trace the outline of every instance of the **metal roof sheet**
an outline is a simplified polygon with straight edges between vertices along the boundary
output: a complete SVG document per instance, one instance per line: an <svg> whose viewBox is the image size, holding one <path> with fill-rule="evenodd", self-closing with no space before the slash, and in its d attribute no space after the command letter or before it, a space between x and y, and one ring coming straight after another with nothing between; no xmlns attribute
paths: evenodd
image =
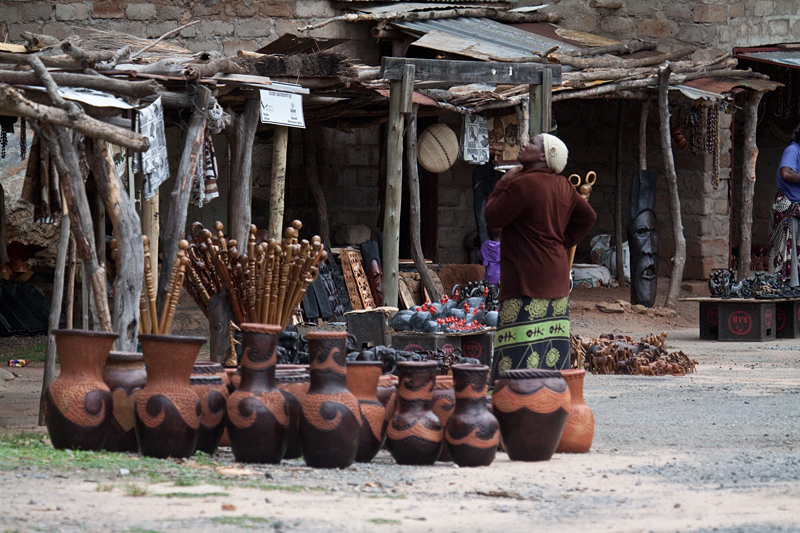
<svg viewBox="0 0 800 533"><path fill-rule="evenodd" d="M753 52L749 52L738 54L738 57L775 64L800 68L800 50L792 50L790 51L775 51Z"/></svg>

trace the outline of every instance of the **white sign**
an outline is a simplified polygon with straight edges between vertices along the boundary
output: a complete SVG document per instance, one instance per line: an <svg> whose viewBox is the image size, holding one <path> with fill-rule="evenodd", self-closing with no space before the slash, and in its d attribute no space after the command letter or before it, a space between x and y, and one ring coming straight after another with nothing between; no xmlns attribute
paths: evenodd
<svg viewBox="0 0 800 533"><path fill-rule="evenodd" d="M265 89L260 90L261 102L261 122L266 123L296 127L305 128L302 101L302 95Z"/></svg>

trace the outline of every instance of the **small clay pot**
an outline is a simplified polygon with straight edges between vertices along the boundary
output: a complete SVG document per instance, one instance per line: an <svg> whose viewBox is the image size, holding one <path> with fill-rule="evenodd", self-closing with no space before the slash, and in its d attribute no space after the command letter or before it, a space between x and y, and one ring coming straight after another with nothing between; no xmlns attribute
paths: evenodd
<svg viewBox="0 0 800 533"><path fill-rule="evenodd" d="M492 398L493 412L499 423L503 446L512 461L545 461L551 458L557 447L565 424L570 404L570 392L560 372L555 370L524 369L503 371L496 381Z"/></svg>
<svg viewBox="0 0 800 533"><path fill-rule="evenodd" d="M433 393L433 411L439 419L443 427L446 428L449 419L452 414L455 407L456 400L453 382L453 376L449 375L437 375ZM443 445L442 452L437 461L447 462L452 461L448 447Z"/></svg>
<svg viewBox="0 0 800 533"><path fill-rule="evenodd" d="M14 281L23 282L27 282L32 276L34 272L26 262L19 260L11 260L8 265L12 272L12 277Z"/></svg>
<svg viewBox="0 0 800 533"><path fill-rule="evenodd" d="M454 462L462 467L488 466L493 462L499 442L499 424L486 402L489 367L482 365L452 365L456 401L455 408L447 424L445 433L446 445Z"/></svg>
<svg viewBox="0 0 800 533"><path fill-rule="evenodd" d="M104 450L118 452L138 452L138 447L134 428L135 420L135 403L137 397L146 384L147 376L143 361L143 354L137 353L111 351L103 369L103 380L110 389L113 401L113 415L104 446Z"/></svg>
<svg viewBox="0 0 800 533"><path fill-rule="evenodd" d="M568 415L556 453L587 453L591 448L594 431L594 415L584 400L583 393L583 384L586 371L581 369L561 370L562 375L568 386L571 396L571 404L568 411Z"/></svg>
<svg viewBox="0 0 800 533"><path fill-rule="evenodd" d="M399 380L396 398L397 404L395 412L387 428L387 446L397 464L416 465L431 465L435 463L441 452L444 436L443 428L439 419L432 411L433 401L433 391L438 363L434 361L424 361L418 362L405 361L396 363Z"/></svg>
<svg viewBox="0 0 800 533"><path fill-rule="evenodd" d="M285 365L277 364L276 369L276 380L278 390L283 394L289 416L289 424L285 434L286 446L285 459L294 459L302 456L299 432L299 424L301 412L301 403L310 386L310 376L307 365Z"/></svg>
<svg viewBox="0 0 800 533"><path fill-rule="evenodd" d="M159 458L173 457L182 458L190 457L194 453L199 433L201 409L200 400L190 385L190 378L194 362L202 345L206 342L206 338L163 335L139 334L147 373L147 383L136 399L135 426L139 451L143 455Z"/></svg>
<svg viewBox="0 0 800 533"><path fill-rule="evenodd" d="M320 468L346 468L354 462L358 449L361 418L357 400L346 388L346 349L347 333L335 331L312 331L307 334L311 381L309 390L302 402L302 414L300 424L300 433L303 459L310 466Z"/></svg>
<svg viewBox="0 0 800 533"><path fill-rule="evenodd" d="M380 450L385 440L387 423L385 406L378 400L377 393L378 383L383 366L383 361L352 361L347 363L347 388L355 396L358 401L362 425L360 430L358 451L356 457L356 462L370 462Z"/></svg>
<svg viewBox="0 0 800 533"><path fill-rule="evenodd" d="M117 333L82 330L52 330L61 367L61 373L46 390L44 401L45 421L52 444L57 449L99 450L103 447L113 416L112 396L108 386L102 380L102 370L112 345L118 337Z"/></svg>
<svg viewBox="0 0 800 533"><path fill-rule="evenodd" d="M211 455L215 453L225 428L227 399L229 395L226 383L228 379L224 369L219 363L209 362L194 362L190 384L200 400L201 404L200 427L198 436L197 449Z"/></svg>
<svg viewBox="0 0 800 533"><path fill-rule="evenodd" d="M285 436L290 420L283 394L276 388L275 371L277 360L278 334L281 330L280 326L250 323L240 325L242 332L242 354L240 363L241 381L236 390L229 398L227 410L228 418L227 428L233 454L238 462L279 464L283 457L286 449Z"/></svg>
<svg viewBox="0 0 800 533"><path fill-rule="evenodd" d="M393 394L395 394L396 390L394 378L391 374L383 374L379 377L377 391L377 398L385 408Z"/></svg>

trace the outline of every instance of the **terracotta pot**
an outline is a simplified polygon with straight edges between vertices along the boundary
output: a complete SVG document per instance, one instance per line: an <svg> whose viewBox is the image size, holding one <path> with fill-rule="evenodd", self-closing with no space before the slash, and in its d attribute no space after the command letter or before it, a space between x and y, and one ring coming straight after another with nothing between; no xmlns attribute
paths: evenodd
<svg viewBox="0 0 800 533"><path fill-rule="evenodd" d="M383 366L383 361L353 361L347 363L347 389L357 398L361 419L361 427L356 462L370 462L377 454L383 445L386 434L387 423L385 406L379 401L377 395L378 383Z"/></svg>
<svg viewBox="0 0 800 533"><path fill-rule="evenodd" d="M201 407L199 398L190 385L190 377L195 359L206 339L201 337L187 337L164 335L139 334L147 373L147 384L137 397L135 415L135 427L140 454L159 458L174 457L190 457L194 452L199 434Z"/></svg>
<svg viewBox="0 0 800 533"><path fill-rule="evenodd" d="M446 445L454 462L461 467L488 466L494 461L499 441L499 424L486 402L488 376L490 367L482 365L452 365L456 403L454 411L450 417L445 432Z"/></svg>
<svg viewBox="0 0 800 533"><path fill-rule="evenodd" d="M98 450L102 448L113 416L112 396L108 386L102 381L102 370L114 341L119 337L116 333L81 330L53 330L57 351L61 366L61 373L46 390L44 406L45 421L53 447L60 449Z"/></svg>
<svg viewBox="0 0 800 533"><path fill-rule="evenodd" d="M14 281L27 282L32 276L34 272L26 262L19 260L11 260L8 265L12 272L12 276Z"/></svg>
<svg viewBox="0 0 800 533"><path fill-rule="evenodd" d="M200 400L201 404L200 426L197 445L196 449L211 455L215 453L225 428L226 416L226 404L229 394L227 386L228 378L222 365L214 362L194 362L190 384Z"/></svg>
<svg viewBox="0 0 800 533"><path fill-rule="evenodd" d="M433 391L438 363L434 361L414 362L405 361L396 363L399 380L396 398L397 402L396 411L387 428L387 447L398 464L417 465L433 465L441 453L444 435L443 428L438 418L432 411L433 401Z"/></svg>
<svg viewBox="0 0 800 533"><path fill-rule="evenodd" d="M276 388L275 371L277 360L278 335L281 330L280 326L250 323L240 325L242 332L242 354L240 362L241 381L228 401L228 432L234 457L240 462L280 464L286 449L285 435L290 422L283 394Z"/></svg>
<svg viewBox="0 0 800 533"><path fill-rule="evenodd" d="M300 433L303 458L309 466L323 468L346 468L354 462L358 449L361 419L356 398L346 388L346 348L347 332L315 331L307 334L311 381L309 390L302 402L302 413L300 423Z"/></svg>
<svg viewBox="0 0 800 533"><path fill-rule="evenodd" d="M113 415L104 446L104 450L119 452L138 452L138 447L134 426L134 416L136 398L147 382L147 376L143 363L144 359L142 353L121 352L111 351L102 372L103 380L110 389L113 401Z"/></svg>
<svg viewBox="0 0 800 533"><path fill-rule="evenodd" d="M228 381L227 381L226 385L228 389L229 395L233 393L236 389L241 380L241 376L239 372L239 366L227 367L227 366L223 368Z"/></svg>
<svg viewBox="0 0 800 533"><path fill-rule="evenodd" d="M13 276L13 272L10 267L6 264L0 264L0 279L10 280Z"/></svg>
<svg viewBox="0 0 800 533"><path fill-rule="evenodd" d="M502 372L495 383L492 398L493 412L499 422L503 446L511 460L524 461L540 461L549 460L558 445L570 405L570 394L567 385L558 370L510 370Z"/></svg>
<svg viewBox="0 0 800 533"><path fill-rule="evenodd" d="M561 439L556 450L557 453L588 453L592 445L594 430L594 415L584 400L583 393L583 385L586 372L581 369L561 370L562 375L568 386L571 396L571 403Z"/></svg>
<svg viewBox="0 0 800 533"><path fill-rule="evenodd" d="M443 428L446 428L449 419L453 412L456 401L453 385L453 376L449 375L437 375L433 393L433 411L439 419ZM437 461L448 462L452 460L447 446L443 446L442 451Z"/></svg>
<svg viewBox="0 0 800 533"><path fill-rule="evenodd" d="M390 399L395 393L396 389L392 374L383 374L379 377L377 391L377 398L385 408L386 407Z"/></svg>
<svg viewBox="0 0 800 533"><path fill-rule="evenodd" d="M276 368L276 377L277 387L284 396L290 420L285 436L286 444L286 451L283 458L294 459L302 456L302 450L300 442L299 427L302 400L308 392L310 385L310 377L307 365L284 365L278 364Z"/></svg>

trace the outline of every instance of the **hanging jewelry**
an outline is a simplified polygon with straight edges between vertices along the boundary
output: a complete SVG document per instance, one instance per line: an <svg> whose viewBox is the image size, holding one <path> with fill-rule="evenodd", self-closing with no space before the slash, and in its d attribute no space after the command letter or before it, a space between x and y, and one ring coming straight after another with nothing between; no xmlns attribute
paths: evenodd
<svg viewBox="0 0 800 533"><path fill-rule="evenodd" d="M26 125L26 119L23 117L21 120L19 138L20 156L21 160L25 160L27 153Z"/></svg>
<svg viewBox="0 0 800 533"><path fill-rule="evenodd" d="M712 154L713 163L712 164L712 186L717 189L720 183L720 163L719 159L720 155L719 144L719 107L716 102L708 108L707 116L706 139L706 152Z"/></svg>

